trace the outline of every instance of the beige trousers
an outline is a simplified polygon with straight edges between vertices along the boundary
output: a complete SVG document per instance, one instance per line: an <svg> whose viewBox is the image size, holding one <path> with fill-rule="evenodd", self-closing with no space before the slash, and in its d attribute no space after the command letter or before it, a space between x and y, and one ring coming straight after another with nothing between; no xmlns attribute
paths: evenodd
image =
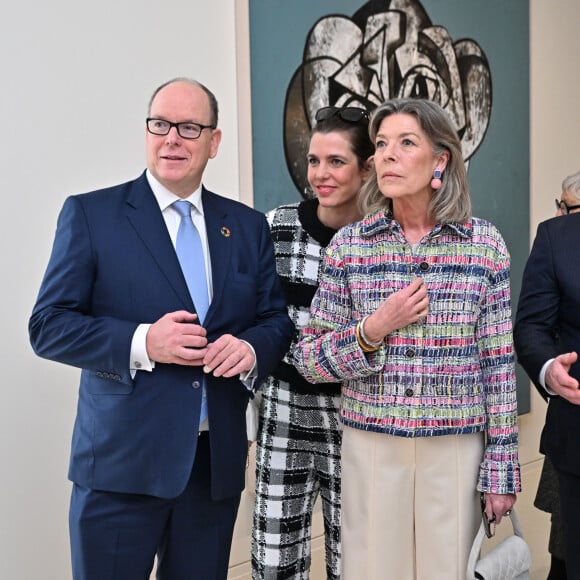
<svg viewBox="0 0 580 580"><path fill-rule="evenodd" d="M419 438L403 438L345 427L343 434L342 457L342 580L464 580L469 552L481 518L478 493L476 487L480 463L483 457L483 433Z"/></svg>

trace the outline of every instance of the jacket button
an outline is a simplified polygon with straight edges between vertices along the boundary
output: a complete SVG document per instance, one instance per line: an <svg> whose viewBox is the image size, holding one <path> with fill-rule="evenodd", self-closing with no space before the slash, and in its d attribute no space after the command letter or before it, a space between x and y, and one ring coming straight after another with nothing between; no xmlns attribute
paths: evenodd
<svg viewBox="0 0 580 580"><path fill-rule="evenodd" d="M427 272L430 268L430 266L428 262L424 261L419 264L419 267L422 272Z"/></svg>
<svg viewBox="0 0 580 580"><path fill-rule="evenodd" d="M414 358L416 353L415 354L415 350L412 348L408 348L405 352L405 356L408 358Z"/></svg>
<svg viewBox="0 0 580 580"><path fill-rule="evenodd" d="M198 381L193 381L192 384L192 388L196 389L200 387L201 385L202 384Z"/></svg>
<svg viewBox="0 0 580 580"><path fill-rule="evenodd" d="M414 395L414 393L413 389L409 388L408 387L405 391L405 396L410 397Z"/></svg>

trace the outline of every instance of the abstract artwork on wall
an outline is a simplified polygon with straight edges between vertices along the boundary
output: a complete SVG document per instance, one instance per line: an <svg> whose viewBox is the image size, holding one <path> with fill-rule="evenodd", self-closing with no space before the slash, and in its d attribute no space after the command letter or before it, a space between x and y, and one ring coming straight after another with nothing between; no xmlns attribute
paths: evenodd
<svg viewBox="0 0 580 580"><path fill-rule="evenodd" d="M425 98L435 101L447 111L461 137L464 160L468 160L482 142L490 119L492 98L490 69L481 47L472 39L453 40L445 26L434 25L418 0L393 0L387 9L385 2L368 1L351 18L340 15L326 16L317 21L308 33L305 43L302 62L290 81L286 94L284 109L284 150L289 172L298 190L302 192L306 186L306 154L315 111L324 106L357 106L371 110L387 99L393 97Z"/></svg>

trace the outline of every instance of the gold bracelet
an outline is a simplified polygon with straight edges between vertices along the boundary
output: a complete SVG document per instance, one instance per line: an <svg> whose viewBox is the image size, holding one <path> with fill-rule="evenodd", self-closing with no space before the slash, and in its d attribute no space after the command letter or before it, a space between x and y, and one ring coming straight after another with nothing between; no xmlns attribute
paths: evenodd
<svg viewBox="0 0 580 580"><path fill-rule="evenodd" d="M380 349L380 345L376 346L372 346L365 342L361 336L360 330L361 322L362 321L358 321L355 327L355 333L358 343L360 347L363 352L368 353L373 353Z"/></svg>

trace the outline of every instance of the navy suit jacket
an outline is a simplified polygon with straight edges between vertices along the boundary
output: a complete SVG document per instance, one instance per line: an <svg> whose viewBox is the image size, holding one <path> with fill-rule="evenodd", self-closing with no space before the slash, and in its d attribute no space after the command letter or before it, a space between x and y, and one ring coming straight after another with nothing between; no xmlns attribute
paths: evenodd
<svg viewBox="0 0 580 580"><path fill-rule="evenodd" d="M557 217L539 224L535 240L525 268L514 328L514 343L519 362L545 399L546 391L539 382L540 369L548 360L566 352L575 351L580 355L580 213ZM580 407L571 404L562 397L550 397L545 426L542 433L540 450L548 455L558 469L580 475ZM580 382L580 363L571 366L570 374Z"/></svg>
<svg viewBox="0 0 580 580"><path fill-rule="evenodd" d="M129 368L131 340L139 323L153 323L168 312L179 310L195 311L159 206L143 173L137 180L99 191L67 198L60 214L52 253L29 324L31 344L38 355L82 369L77 412L72 441L69 476L72 481L91 489L151 495L170 499L180 494L188 482L196 451L202 388L198 388L203 375L202 368L157 363L152 372L137 371L133 380ZM270 373L290 345L292 327L276 272L271 237L264 215L246 206L203 189L202 196L212 268L213 298L204 322L210 342L227 333L249 342L255 349L259 374L258 382ZM206 377L210 431L212 497L219 499L236 495L243 489L247 449L245 413L250 391L236 378Z"/></svg>

